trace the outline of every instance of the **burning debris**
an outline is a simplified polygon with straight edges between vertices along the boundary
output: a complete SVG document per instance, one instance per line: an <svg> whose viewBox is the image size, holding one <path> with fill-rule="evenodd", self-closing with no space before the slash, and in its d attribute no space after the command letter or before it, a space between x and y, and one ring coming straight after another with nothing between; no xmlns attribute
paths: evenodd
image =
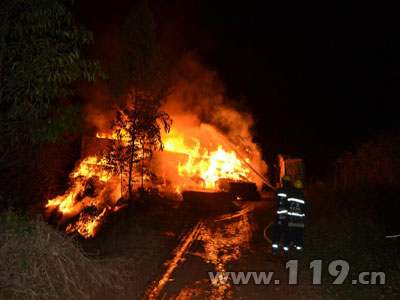
<svg viewBox="0 0 400 300"><path fill-rule="evenodd" d="M164 136L165 150L155 155L154 161L148 161L156 177L148 181L148 185L158 188L159 191L173 193L181 198L181 193L185 190L202 190L214 191L222 189L219 183L221 179L228 180L232 182L249 182L252 178L250 169L240 159L237 153L233 150L225 150L222 144L218 144L210 138L207 147L194 137L186 137L179 134L179 128ZM48 215L52 213L60 214L59 223L70 222L66 229L68 233L77 232L86 238L94 236L98 227L108 214L116 211L127 204L124 200L124 192L126 184L126 176L113 173L107 166L105 160L98 154L84 158L70 176L71 187L62 195L48 201L46 205ZM216 129L209 125L204 124L198 130L205 130L216 135ZM185 143L186 139L192 140L190 144ZM106 135L100 135L104 139ZM137 182L136 187L140 187Z"/></svg>
<svg viewBox="0 0 400 300"><path fill-rule="evenodd" d="M70 176L70 188L62 195L48 201L46 205L46 211L49 217L53 213L60 215L58 222L61 224L65 222L75 220L75 222L71 223L67 226L66 230L69 234L76 231L85 237L94 237L97 227L101 224L103 217L112 212L114 212L126 205L121 199L121 187L118 181L112 173L104 168L104 162L96 156L91 156L83 159Z"/></svg>
<svg viewBox="0 0 400 300"><path fill-rule="evenodd" d="M125 170L114 170L104 154L104 149L110 149L109 144L120 138L122 146L124 142L123 132L112 132L108 129L100 129L96 138L84 138L82 145L82 160L70 176L70 188L62 195L48 201L46 205L48 215L57 215L59 224L68 224L66 228L68 233L77 232L86 238L93 237L107 215L118 210L127 204L127 187L130 183L135 188L139 188L145 181L145 186L182 200L182 191L208 191L235 190L235 198L259 198L257 190L267 180L261 175L266 173L267 167L261 157L261 153L257 145L253 143L250 131L252 120L249 115L242 113L223 103L223 91L213 72L208 71L192 60L184 62L184 71L190 73L190 83L184 74L178 76L171 95L162 109L170 113L174 123L170 131L161 134L164 151L157 151L151 155L138 156L138 161L131 181ZM200 118L206 114L207 118ZM145 167L146 174L142 173ZM229 183L238 183L230 186Z"/></svg>
<svg viewBox="0 0 400 300"><path fill-rule="evenodd" d="M213 126L206 124L201 124L200 127L193 128L188 135L186 130L182 132L179 127L174 129L163 137L165 148L165 152L157 154L157 161L161 167L161 171L164 178L169 179L176 190L181 191L185 189L208 190L215 190L219 189L217 182L222 178L228 179L232 181L247 181L251 180L251 171L241 160L237 152L232 149L227 149L227 140Z"/></svg>

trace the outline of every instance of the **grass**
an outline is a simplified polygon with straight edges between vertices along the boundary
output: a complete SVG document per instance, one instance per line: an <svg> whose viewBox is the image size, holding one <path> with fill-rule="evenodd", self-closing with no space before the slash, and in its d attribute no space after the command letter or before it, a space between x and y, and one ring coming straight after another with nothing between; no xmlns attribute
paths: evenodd
<svg viewBox="0 0 400 300"><path fill-rule="evenodd" d="M400 266L399 262L400 254L400 242L396 240L389 240L385 238L386 232L384 225L376 221L374 217L363 214L355 213L355 209L346 210L337 199L322 198L314 199L310 197L310 210L314 210L321 204L325 206L317 217L311 215L307 222L307 230L305 234L305 260L306 264L315 259L322 259L324 264L323 283L326 299L399 299L400 293ZM359 273L366 271L382 271L386 273L386 285L365 286L359 285L355 286L351 284L351 279L356 279ZM344 260L350 264L350 272L344 285L331 285L335 277L328 273L328 264L335 260ZM321 202L313 204L313 200Z"/></svg>
<svg viewBox="0 0 400 300"><path fill-rule="evenodd" d="M115 288L118 276L117 270L106 263L87 257L72 237L49 226L41 218L29 219L9 209L2 212L0 218L0 298L17 299L89 299L104 288L111 287Z"/></svg>
<svg viewBox="0 0 400 300"><path fill-rule="evenodd" d="M335 170L330 179L331 186L337 191L343 191L347 193L354 191L356 195L363 190L368 190L379 188L400 190L400 184L398 180L400 174L400 130L391 134L381 135L371 139L367 142L359 145L351 152L345 152L339 157L336 163Z"/></svg>
<svg viewBox="0 0 400 300"><path fill-rule="evenodd" d="M185 209L178 207L172 201L157 198L138 205L124 208L110 216L103 228L93 239L84 239L78 235L70 236L44 222L41 218L31 219L10 209L0 212L0 299L141 299L146 287L164 268L163 264L169 256L179 237L175 233L185 226L183 215L187 214Z"/></svg>
<svg viewBox="0 0 400 300"><path fill-rule="evenodd" d="M101 257L112 259L114 265L118 268L123 288L116 290L112 288L102 293L102 298L109 299L142 299L147 286L165 270L164 262L170 258L172 250L176 247L179 237L176 233L185 228L186 210L182 208L180 204L169 200L151 196L146 202L126 207L109 216L105 225L93 239L87 239L79 238L83 247L87 252L96 253Z"/></svg>
<svg viewBox="0 0 400 300"><path fill-rule="evenodd" d="M387 239L386 235L399 233L397 212L400 211L400 183L397 176L400 169L400 133L395 133L390 135L378 137L363 145L358 146L353 152L346 153L338 159L335 170L329 180L324 183L316 184L307 188L308 204L308 213L305 237L304 268L313 259L323 259L323 288L326 299L400 299L400 239ZM328 265L331 261L340 259L347 261L350 266L350 272L344 284L336 286L332 284L334 277L328 273ZM358 274L365 271L383 271L386 275L386 285L352 285L351 280L358 278Z"/></svg>

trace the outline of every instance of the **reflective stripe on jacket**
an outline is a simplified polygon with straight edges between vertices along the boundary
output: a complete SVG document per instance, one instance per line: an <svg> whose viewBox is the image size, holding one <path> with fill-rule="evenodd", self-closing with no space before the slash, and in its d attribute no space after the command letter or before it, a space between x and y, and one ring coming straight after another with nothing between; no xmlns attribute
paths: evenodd
<svg viewBox="0 0 400 300"><path fill-rule="evenodd" d="M288 194L287 203L288 216L289 220L288 225L290 227L300 227L304 228L304 219L306 215L306 200L304 194L300 191L302 190L295 189L289 196Z"/></svg>

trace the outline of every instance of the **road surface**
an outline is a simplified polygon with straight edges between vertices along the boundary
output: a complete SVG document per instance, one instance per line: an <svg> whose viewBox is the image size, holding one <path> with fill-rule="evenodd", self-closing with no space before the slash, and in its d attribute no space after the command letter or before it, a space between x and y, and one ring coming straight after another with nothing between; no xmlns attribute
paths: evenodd
<svg viewBox="0 0 400 300"><path fill-rule="evenodd" d="M288 285L288 271L286 267L287 259L281 256L275 256L270 253L270 244L263 237L263 229L274 220L275 211L273 198L257 201L236 202L232 205L219 209L213 209L213 213L208 215L195 213L195 208L191 220L192 225L181 234L180 243L171 254L171 258L165 262L165 270L149 285L143 298L151 300L155 299L170 300L209 299L213 300L226 299L322 299L319 287L310 285L311 279L305 274L299 273L298 285ZM253 275L250 275L248 283L235 284L232 272L238 275L238 272L257 272L259 277L262 271L268 276L269 272L273 272L268 282L255 283ZM268 231L268 235L272 234Z"/></svg>

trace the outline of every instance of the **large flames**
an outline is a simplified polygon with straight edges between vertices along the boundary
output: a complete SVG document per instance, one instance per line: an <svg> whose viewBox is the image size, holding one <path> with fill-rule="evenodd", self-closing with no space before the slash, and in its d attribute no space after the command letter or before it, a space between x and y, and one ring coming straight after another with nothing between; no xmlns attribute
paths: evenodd
<svg viewBox="0 0 400 300"><path fill-rule="evenodd" d="M216 190L220 179L229 179L235 181L247 181L251 179L250 169L244 165L244 163L233 149L225 149L223 145L213 141L212 136L218 134L216 129L210 125L204 124L197 129L201 133L204 129L210 133L208 141L201 141L199 136L184 136L177 127L163 136L164 144L164 152L157 155L154 163L161 167L159 173L155 168L154 172L164 180L148 184L156 186L162 191L171 189L179 196L184 189L209 189ZM116 211L126 204L123 200L123 186L126 180L120 178L105 167L106 163L104 158L95 155L84 158L70 175L71 186L66 193L48 201L46 208L49 213L56 211L61 214L60 223L72 220L65 230L69 233L76 232L87 238L94 236L98 227L102 223L105 216L111 212ZM113 134L102 134L98 133L96 138L105 139L115 138ZM162 170L169 170L164 174Z"/></svg>
<svg viewBox="0 0 400 300"><path fill-rule="evenodd" d="M164 177L170 180L177 191L181 191L185 189L218 189L218 184L221 179L228 179L234 181L247 181L251 180L251 172L249 168L246 164L251 159L248 157L241 159L236 149L230 148L228 140L212 126L208 124L202 124L189 130L181 125L178 120L178 126L174 127L169 134L164 134L163 138L165 149L164 153L158 154L160 163L164 172Z"/></svg>
<svg viewBox="0 0 400 300"><path fill-rule="evenodd" d="M108 213L116 211L121 208L124 204L119 202L121 195L121 187L113 174L104 168L105 162L96 156L89 156L80 162L80 163L70 175L71 186L64 194L56 197L48 201L46 207L48 213L52 213L55 211L61 215L59 222L60 223L73 219L66 228L67 233L71 233L76 231L84 237L91 237L95 235L97 227L101 224L103 217Z"/></svg>
<svg viewBox="0 0 400 300"><path fill-rule="evenodd" d="M162 134L164 152L156 152L150 160L146 158L146 164L153 174L146 179L146 187L154 188L169 195L174 194L175 198L182 199L181 194L184 190L218 190L222 181L252 181L260 187L262 183L260 179L266 170L266 165L262 158L258 146L253 142L251 133L252 119L249 115L238 111L231 105L223 104L223 89L213 73L189 59L182 64L183 75L178 75L172 92L163 108L173 118L173 125L170 132ZM94 236L107 215L118 210L127 203L127 180L128 176L111 172L101 154L109 140L118 138L115 132L109 132L108 127L96 125L103 124L109 113L103 113L101 118L98 112L88 120L98 120L95 125L100 129L96 138L91 138L92 148L96 150L89 153L82 153L82 160L70 176L70 187L64 194L49 200L46 206L48 215L56 216L60 224L65 224L67 232L77 232L86 238ZM139 187L140 175L138 172L134 177L133 187ZM221 131L216 127L225 129ZM207 116L205 120L201 116Z"/></svg>

